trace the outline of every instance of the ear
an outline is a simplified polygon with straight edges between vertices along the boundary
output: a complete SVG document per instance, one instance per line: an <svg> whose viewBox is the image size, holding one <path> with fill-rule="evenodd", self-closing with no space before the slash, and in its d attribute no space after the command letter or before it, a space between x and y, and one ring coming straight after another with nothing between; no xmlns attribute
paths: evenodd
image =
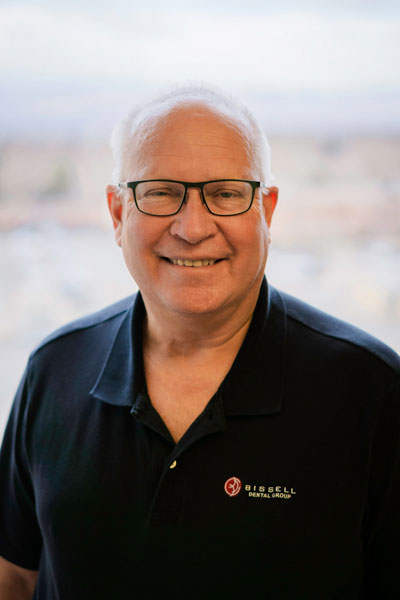
<svg viewBox="0 0 400 600"><path fill-rule="evenodd" d="M108 185L106 188L106 192L109 211L112 219L114 230L115 239L117 244L121 247L122 222L123 206L123 202L122 195L117 187L113 185Z"/></svg>
<svg viewBox="0 0 400 600"><path fill-rule="evenodd" d="M278 200L278 196L279 192L278 188L274 186L268 187L269 193L262 192L262 201L265 218L269 227L270 227L272 219L273 214Z"/></svg>

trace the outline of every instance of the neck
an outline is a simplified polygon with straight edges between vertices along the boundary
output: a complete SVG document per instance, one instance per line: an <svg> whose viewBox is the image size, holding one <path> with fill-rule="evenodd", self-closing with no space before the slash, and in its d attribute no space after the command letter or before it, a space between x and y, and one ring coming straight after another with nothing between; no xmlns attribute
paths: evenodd
<svg viewBox="0 0 400 600"><path fill-rule="evenodd" d="M215 351L225 348L239 349L247 333L258 298L258 289L256 294L247 296L239 306L229 306L225 307L217 313L195 314L182 314L171 311L155 310L149 302L144 299L147 314L147 318L144 327L144 346L147 351L154 352L165 357L194 356L204 352Z"/></svg>

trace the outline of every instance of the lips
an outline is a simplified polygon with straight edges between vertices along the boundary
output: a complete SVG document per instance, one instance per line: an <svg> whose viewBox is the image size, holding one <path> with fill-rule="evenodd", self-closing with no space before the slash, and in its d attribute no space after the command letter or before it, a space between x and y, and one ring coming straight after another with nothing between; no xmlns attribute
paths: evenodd
<svg viewBox="0 0 400 600"><path fill-rule="evenodd" d="M211 258L201 258L197 259L185 258L168 258L165 256L163 256L163 259L174 265L181 267L207 267L221 261L223 259Z"/></svg>
<svg viewBox="0 0 400 600"><path fill-rule="evenodd" d="M217 259L198 259L194 260L183 258L179 258L175 259L168 259L171 263L178 266L193 267L201 267L210 266L217 262Z"/></svg>

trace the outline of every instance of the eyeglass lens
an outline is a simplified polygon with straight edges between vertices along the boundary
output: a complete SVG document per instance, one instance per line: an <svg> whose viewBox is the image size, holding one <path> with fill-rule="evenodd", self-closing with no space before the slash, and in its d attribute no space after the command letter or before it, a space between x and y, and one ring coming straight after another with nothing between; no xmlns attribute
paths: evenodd
<svg viewBox="0 0 400 600"><path fill-rule="evenodd" d="M252 200L253 192L252 185L246 182L234 181L217 181L204 184L203 191L205 201L210 211L218 215L232 215L244 212L249 208ZM185 186L180 183L164 181L143 182L139 183L136 187L135 194L137 204L140 210L148 214L165 216L177 212L183 200L185 193Z"/></svg>

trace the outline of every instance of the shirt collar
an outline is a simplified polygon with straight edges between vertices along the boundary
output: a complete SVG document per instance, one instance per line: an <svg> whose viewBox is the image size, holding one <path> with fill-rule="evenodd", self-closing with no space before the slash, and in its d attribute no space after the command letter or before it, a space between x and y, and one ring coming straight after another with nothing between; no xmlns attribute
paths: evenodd
<svg viewBox="0 0 400 600"><path fill-rule="evenodd" d="M279 413L282 404L285 360L286 332L286 313L283 301L278 291L268 285L264 277L258 300L248 332L237 356L221 387L226 415L263 415Z"/></svg>
<svg viewBox="0 0 400 600"><path fill-rule="evenodd" d="M257 303L250 326L240 350L230 370L220 388L225 415L241 415L274 414L280 411L283 393L286 331L286 314L284 304L277 290L268 285L264 277ZM131 306L124 316L111 346L110 351L102 367L97 381L90 393L94 397L112 405L132 407L139 399L145 384L142 353L142 333L145 310L140 291Z"/></svg>
<svg viewBox="0 0 400 600"><path fill-rule="evenodd" d="M139 394L144 384L144 373L142 351L142 334L145 309L141 295L137 293L131 306L123 317L119 328L110 347L110 351L101 369L100 374L90 394L95 398L116 406L132 406ZM135 332L134 337L131 332Z"/></svg>

